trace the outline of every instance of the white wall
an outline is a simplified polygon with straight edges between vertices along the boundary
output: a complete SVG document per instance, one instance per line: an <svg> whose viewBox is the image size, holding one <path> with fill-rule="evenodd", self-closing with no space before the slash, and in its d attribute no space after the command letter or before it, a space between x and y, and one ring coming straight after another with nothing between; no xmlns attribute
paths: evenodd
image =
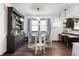
<svg viewBox="0 0 79 59"><path fill-rule="evenodd" d="M27 17L25 15L24 20L24 30L26 37L27 35Z"/></svg>
<svg viewBox="0 0 79 59"><path fill-rule="evenodd" d="M62 18L60 21L58 18L54 19L52 17L51 22L51 36L50 37L52 41L58 41L59 39L59 35L57 34L60 34L63 30L63 23Z"/></svg>
<svg viewBox="0 0 79 59"><path fill-rule="evenodd" d="M6 50L7 46L6 48L7 36L7 10L6 6L3 6L5 5L0 3L0 55L4 53L5 51L6 53L7 48Z"/></svg>

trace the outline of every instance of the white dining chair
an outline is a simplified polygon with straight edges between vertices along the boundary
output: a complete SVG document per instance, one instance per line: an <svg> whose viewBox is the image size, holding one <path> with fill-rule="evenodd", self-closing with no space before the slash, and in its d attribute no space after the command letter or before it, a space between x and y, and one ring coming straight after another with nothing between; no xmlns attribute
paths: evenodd
<svg viewBox="0 0 79 59"><path fill-rule="evenodd" d="M39 50L42 51L43 49L45 55L45 51L46 39L46 38L41 36L39 37L35 37L35 54L37 54Z"/></svg>

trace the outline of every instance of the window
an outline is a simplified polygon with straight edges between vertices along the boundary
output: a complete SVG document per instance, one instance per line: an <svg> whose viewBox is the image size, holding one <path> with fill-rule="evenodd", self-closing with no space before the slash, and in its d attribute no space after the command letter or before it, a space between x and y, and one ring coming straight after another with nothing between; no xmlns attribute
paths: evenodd
<svg viewBox="0 0 79 59"><path fill-rule="evenodd" d="M37 26L38 25L38 21L36 20L31 20L31 22L33 26Z"/></svg>
<svg viewBox="0 0 79 59"><path fill-rule="evenodd" d="M40 31L47 31L47 20L40 20L40 22L39 24L38 20L31 20L31 23L32 29L30 30L34 31L38 31L39 27L38 29L39 25L40 25Z"/></svg>
<svg viewBox="0 0 79 59"><path fill-rule="evenodd" d="M38 21L36 20L31 20L31 23L32 29L30 30L34 31L38 31Z"/></svg>
<svg viewBox="0 0 79 59"><path fill-rule="evenodd" d="M47 31L47 20L40 20L40 31Z"/></svg>
<svg viewBox="0 0 79 59"><path fill-rule="evenodd" d="M79 20L75 20L74 23L74 29L75 29L79 30Z"/></svg>
<svg viewBox="0 0 79 59"><path fill-rule="evenodd" d="M43 19L43 21L41 18L39 22L37 19L36 19L31 19L31 23L30 27L31 25L32 36L37 36L38 34L39 28L40 30L41 31L43 35L47 35L45 34L47 31L47 20Z"/></svg>

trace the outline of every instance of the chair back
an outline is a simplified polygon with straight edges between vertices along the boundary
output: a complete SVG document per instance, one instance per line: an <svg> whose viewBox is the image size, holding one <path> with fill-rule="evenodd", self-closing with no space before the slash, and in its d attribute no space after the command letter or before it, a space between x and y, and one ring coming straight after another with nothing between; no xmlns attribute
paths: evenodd
<svg viewBox="0 0 79 59"><path fill-rule="evenodd" d="M41 31L38 35L38 36L35 37L35 44L39 43L46 44L46 37L44 35L43 37Z"/></svg>

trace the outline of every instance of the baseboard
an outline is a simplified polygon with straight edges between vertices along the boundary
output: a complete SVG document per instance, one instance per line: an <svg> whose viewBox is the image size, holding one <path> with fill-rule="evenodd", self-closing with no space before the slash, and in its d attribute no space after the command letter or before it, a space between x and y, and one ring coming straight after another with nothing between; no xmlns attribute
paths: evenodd
<svg viewBox="0 0 79 59"><path fill-rule="evenodd" d="M0 56L2 56L8 51L4 51Z"/></svg>

